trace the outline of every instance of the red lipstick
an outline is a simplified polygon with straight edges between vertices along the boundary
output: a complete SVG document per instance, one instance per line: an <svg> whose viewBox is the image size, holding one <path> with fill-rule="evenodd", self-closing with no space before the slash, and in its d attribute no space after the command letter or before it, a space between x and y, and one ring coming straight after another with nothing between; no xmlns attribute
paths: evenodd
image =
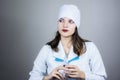
<svg viewBox="0 0 120 80"><path fill-rule="evenodd" d="M68 32L68 30L66 29L62 29L63 32Z"/></svg>

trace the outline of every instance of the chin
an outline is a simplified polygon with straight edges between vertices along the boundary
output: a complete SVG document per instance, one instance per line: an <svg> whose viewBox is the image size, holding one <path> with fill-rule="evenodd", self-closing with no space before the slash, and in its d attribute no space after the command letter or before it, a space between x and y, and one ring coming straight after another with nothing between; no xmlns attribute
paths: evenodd
<svg viewBox="0 0 120 80"><path fill-rule="evenodd" d="M62 37L67 38L71 37L71 35L62 35Z"/></svg>

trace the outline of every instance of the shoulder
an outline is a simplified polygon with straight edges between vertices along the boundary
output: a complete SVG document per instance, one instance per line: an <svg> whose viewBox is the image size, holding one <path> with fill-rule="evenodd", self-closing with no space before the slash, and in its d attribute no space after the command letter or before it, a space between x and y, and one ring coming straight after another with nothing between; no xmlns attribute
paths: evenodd
<svg viewBox="0 0 120 80"><path fill-rule="evenodd" d="M48 53L51 49L52 48L48 45L44 45L40 50L38 55L40 55L44 56L48 54Z"/></svg>
<svg viewBox="0 0 120 80"><path fill-rule="evenodd" d="M86 48L96 47L95 43L89 40L84 39L85 44Z"/></svg>
<svg viewBox="0 0 120 80"><path fill-rule="evenodd" d="M43 50L48 50L52 48L50 46L46 44L47 45L45 45L40 49Z"/></svg>
<svg viewBox="0 0 120 80"><path fill-rule="evenodd" d="M46 54L52 50L50 46L46 44L47 45L45 45L40 49L39 53L43 53Z"/></svg>
<svg viewBox="0 0 120 80"><path fill-rule="evenodd" d="M86 53L90 55L99 55L100 54L98 49L94 42L85 42L86 48Z"/></svg>
<svg viewBox="0 0 120 80"><path fill-rule="evenodd" d="M47 56L50 50L51 49L49 45L44 45L40 50L35 61L40 61L42 58L42 60L46 59Z"/></svg>
<svg viewBox="0 0 120 80"><path fill-rule="evenodd" d="M91 41L87 42L85 42L86 48L92 48L96 47L95 43Z"/></svg>

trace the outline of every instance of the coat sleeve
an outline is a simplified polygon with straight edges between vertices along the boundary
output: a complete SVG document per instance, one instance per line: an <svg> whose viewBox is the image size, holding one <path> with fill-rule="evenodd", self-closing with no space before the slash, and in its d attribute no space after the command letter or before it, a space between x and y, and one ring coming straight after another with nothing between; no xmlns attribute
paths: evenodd
<svg viewBox="0 0 120 80"><path fill-rule="evenodd" d="M46 62L46 58L47 54L46 56L47 52L47 48L48 50L47 46L44 46L40 51L37 57L34 62L34 65L32 71L28 74L30 74L30 76L29 80L42 80L46 73L46 67L47 69Z"/></svg>
<svg viewBox="0 0 120 80"><path fill-rule="evenodd" d="M102 58L99 51L93 42L92 41L88 47L88 49L89 53L88 51L89 55L89 63L91 71L92 72L85 72L85 80L104 80L108 77L107 76L104 65L102 59Z"/></svg>

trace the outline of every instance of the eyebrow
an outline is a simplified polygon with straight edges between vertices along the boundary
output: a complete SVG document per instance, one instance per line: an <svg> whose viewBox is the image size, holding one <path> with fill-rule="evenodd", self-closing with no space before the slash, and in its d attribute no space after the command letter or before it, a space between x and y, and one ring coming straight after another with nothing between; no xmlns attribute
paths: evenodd
<svg viewBox="0 0 120 80"><path fill-rule="evenodd" d="M64 20L64 18L60 18L59 20ZM70 20L74 22L72 19L67 20L70 21Z"/></svg>
<svg viewBox="0 0 120 80"><path fill-rule="evenodd" d="M58 20L62 19L64 18L61 18Z"/></svg>

